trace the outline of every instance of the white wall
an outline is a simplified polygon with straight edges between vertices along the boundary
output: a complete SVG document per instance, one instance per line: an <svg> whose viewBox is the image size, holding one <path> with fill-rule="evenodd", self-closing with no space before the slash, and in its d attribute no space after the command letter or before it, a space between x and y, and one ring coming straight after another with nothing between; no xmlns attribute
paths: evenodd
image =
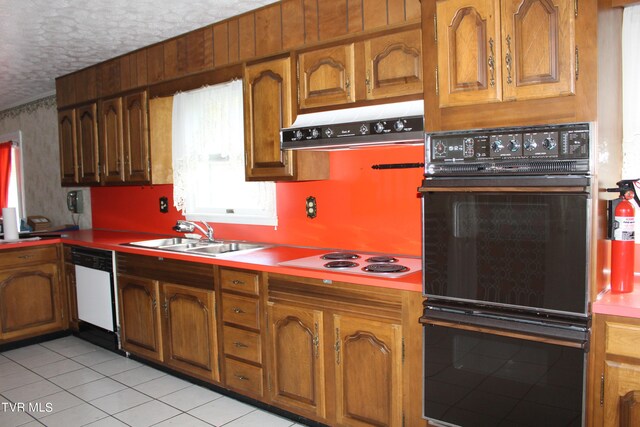
<svg viewBox="0 0 640 427"><path fill-rule="evenodd" d="M22 138L25 198L25 207L26 215L42 215L48 217L54 225L73 224L73 219L66 207L66 193L72 188L61 187L56 102L55 95L14 108L0 112L0 135L14 132L22 131ZM91 201L89 189L83 187L84 205L84 213L80 215L79 223L81 228L91 228Z"/></svg>

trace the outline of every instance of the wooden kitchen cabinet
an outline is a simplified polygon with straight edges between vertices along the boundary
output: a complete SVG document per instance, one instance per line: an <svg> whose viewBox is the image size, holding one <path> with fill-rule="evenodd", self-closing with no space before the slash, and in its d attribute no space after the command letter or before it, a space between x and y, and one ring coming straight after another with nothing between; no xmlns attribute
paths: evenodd
<svg viewBox="0 0 640 427"><path fill-rule="evenodd" d="M265 374L263 364L263 328L261 319L263 311L262 294L262 281L261 276L258 272L225 268L220 268L220 282L222 306L224 360L224 381L225 385L235 390L259 399L264 398L264 390Z"/></svg>
<svg viewBox="0 0 640 427"><path fill-rule="evenodd" d="M103 168L101 180L105 184L116 183L141 184L150 183L150 167L147 101L147 91L142 91L101 101L100 106L100 125L99 134L101 162Z"/></svg>
<svg viewBox="0 0 640 427"><path fill-rule="evenodd" d="M163 325L165 349L165 363L170 367L208 380L219 381L217 341L215 310L215 300L213 291L166 283L162 283Z"/></svg>
<svg viewBox="0 0 640 427"><path fill-rule="evenodd" d="M118 253L117 257L121 339L123 349L140 356L163 364L173 369L198 378L214 382L219 382L218 350L213 267L209 265L140 255Z"/></svg>
<svg viewBox="0 0 640 427"><path fill-rule="evenodd" d="M269 358L271 399L285 408L330 425L353 426L402 426L404 417L403 378L403 352L402 299L399 293L380 288L374 289L347 284L320 284L312 279L296 278L273 274L269 276L269 300L268 304L269 334L268 354ZM413 420L408 425L421 425L422 420Z"/></svg>
<svg viewBox="0 0 640 427"><path fill-rule="evenodd" d="M61 330L65 328L64 304L59 264L60 260L58 246L40 246L26 249L4 249L0 258L0 322L0 343L18 340Z"/></svg>
<svg viewBox="0 0 640 427"><path fill-rule="evenodd" d="M609 315L602 315L596 314L594 318L594 352L591 385L591 426L616 427L620 425L620 414L621 402L627 393L640 390L640 325L640 319L635 319Z"/></svg>
<svg viewBox="0 0 640 427"><path fill-rule="evenodd" d="M118 299L120 319L120 336L122 348L127 351L161 363L164 359L163 346L163 335L161 329L159 284L157 280L153 280L125 275L118 275Z"/></svg>
<svg viewBox="0 0 640 427"><path fill-rule="evenodd" d="M574 2L569 0L480 0L471 2L458 0L441 0L436 3L437 23L437 44L438 56L437 67L439 102L440 107L565 96L575 94L577 49L574 34L575 21Z"/></svg>
<svg viewBox="0 0 640 427"><path fill-rule="evenodd" d="M66 245L63 246L64 270L64 281L66 292L66 300L68 324L69 328L75 331L79 330L79 323L77 305L76 278L75 266L72 262L71 247Z"/></svg>
<svg viewBox="0 0 640 427"><path fill-rule="evenodd" d="M420 28L369 38L362 42L352 43L300 53L298 57L299 91L299 109L304 109L347 104L363 100L372 100L410 95L421 95L423 90L422 75L422 45Z"/></svg>
<svg viewBox="0 0 640 427"><path fill-rule="evenodd" d="M78 185L79 174L77 150L76 125L76 119L75 108L58 111L58 128L60 160L61 182L62 185Z"/></svg>
<svg viewBox="0 0 640 427"><path fill-rule="evenodd" d="M246 66L244 72L244 95L245 147L245 176L247 181L289 181L327 179L329 167L327 153L317 152L303 152L280 149L280 129L291 125L293 121L292 99L291 64L290 58L282 58Z"/></svg>
<svg viewBox="0 0 640 427"><path fill-rule="evenodd" d="M326 416L324 382L325 376L324 355L325 341L323 317L323 311L301 308L285 304L269 302L268 307L269 331L269 348L271 388L271 399L275 402L290 407L296 407L301 411L322 418Z"/></svg>
<svg viewBox="0 0 640 427"><path fill-rule="evenodd" d="M334 314L333 325L335 329L335 364L337 393L336 397L337 407L337 421L339 425L374 425L397 426L403 425L402 402L402 329L400 324L373 321L369 319Z"/></svg>
<svg viewBox="0 0 640 427"><path fill-rule="evenodd" d="M88 185L100 183L99 147L97 105L95 102L76 108L76 139L77 155L79 171L78 178L78 183Z"/></svg>

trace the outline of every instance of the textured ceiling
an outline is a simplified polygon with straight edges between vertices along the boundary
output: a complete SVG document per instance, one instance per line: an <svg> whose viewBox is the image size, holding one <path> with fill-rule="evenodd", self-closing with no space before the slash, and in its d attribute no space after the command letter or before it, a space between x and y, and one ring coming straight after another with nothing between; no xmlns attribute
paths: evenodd
<svg viewBox="0 0 640 427"><path fill-rule="evenodd" d="M0 111L53 94L55 90L54 78L119 55L259 7L276 1L274 0L86 0L81 2L76 0L0 0Z"/></svg>

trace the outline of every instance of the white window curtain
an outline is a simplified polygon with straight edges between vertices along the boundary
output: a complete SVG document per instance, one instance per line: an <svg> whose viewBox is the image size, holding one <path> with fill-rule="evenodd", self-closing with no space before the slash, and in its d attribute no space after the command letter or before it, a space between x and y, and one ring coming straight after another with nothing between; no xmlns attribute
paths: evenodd
<svg viewBox="0 0 640 427"><path fill-rule="evenodd" d="M242 81L237 80L175 95L173 101L172 134L172 144L174 179L174 205L189 219L228 223L277 225L275 186L274 182L245 182L244 169L244 133Z"/></svg>
<svg viewBox="0 0 640 427"><path fill-rule="evenodd" d="M640 178L640 77L640 26L640 5L625 6L623 18L622 43L623 91L623 168L622 175L623 179L633 179Z"/></svg>

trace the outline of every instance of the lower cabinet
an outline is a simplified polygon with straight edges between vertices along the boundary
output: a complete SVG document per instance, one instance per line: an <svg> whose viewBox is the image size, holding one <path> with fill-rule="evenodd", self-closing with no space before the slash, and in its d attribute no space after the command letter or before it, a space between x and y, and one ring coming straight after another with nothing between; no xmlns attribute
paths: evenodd
<svg viewBox="0 0 640 427"><path fill-rule="evenodd" d="M65 329L64 302L62 287L59 250L59 245L51 245L20 249L4 249L0 258L0 323L0 343L18 340Z"/></svg>
<svg viewBox="0 0 640 427"><path fill-rule="evenodd" d="M118 254L118 291L122 349L145 358L153 360L181 372L209 381L219 382L218 350L213 267L203 264L126 254ZM183 283L173 283L182 280Z"/></svg>
<svg viewBox="0 0 640 427"><path fill-rule="evenodd" d="M403 426L403 347L402 304L400 292L345 284L330 286L314 284L312 280L270 275L268 308L269 332L270 386L272 401L285 408L330 425L349 426Z"/></svg>
<svg viewBox="0 0 640 427"><path fill-rule="evenodd" d="M628 395L633 396L635 391L640 391L640 327L640 319L636 319L607 315L594 315L594 356L592 373L591 390L593 394L590 401L592 410L590 426L630 426L639 425L637 417L633 422L625 424L621 422L632 408L627 407L627 403L634 404L635 400L629 402Z"/></svg>

